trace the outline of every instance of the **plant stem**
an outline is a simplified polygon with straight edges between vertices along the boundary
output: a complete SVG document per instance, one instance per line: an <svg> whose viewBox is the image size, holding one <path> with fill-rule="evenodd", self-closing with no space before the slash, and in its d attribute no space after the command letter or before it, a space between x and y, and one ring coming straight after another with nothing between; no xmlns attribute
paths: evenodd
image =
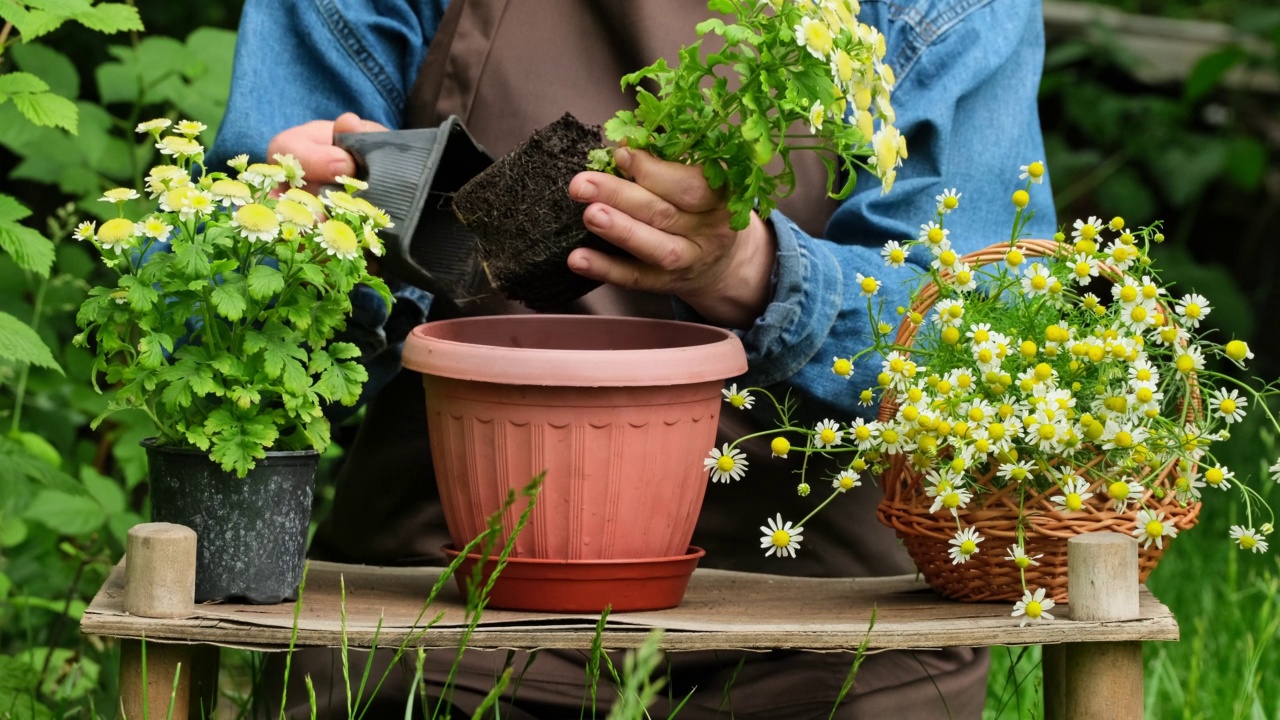
<svg viewBox="0 0 1280 720"><path fill-rule="evenodd" d="M10 22L6 22L0 29L0 53L2 53L5 44L13 28L13 24Z"/></svg>
<svg viewBox="0 0 1280 720"><path fill-rule="evenodd" d="M30 371L30 364L23 364L20 371L15 391L14 409L11 423L10 432L15 433L19 432L27 382ZM42 313L45 294L50 280L46 277L41 279L36 293L31 322L28 327L37 332Z"/></svg>

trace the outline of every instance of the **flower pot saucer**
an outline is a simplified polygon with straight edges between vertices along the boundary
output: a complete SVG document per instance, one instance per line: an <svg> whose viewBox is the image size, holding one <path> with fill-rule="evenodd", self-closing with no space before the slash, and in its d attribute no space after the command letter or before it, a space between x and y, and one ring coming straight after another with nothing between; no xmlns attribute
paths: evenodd
<svg viewBox="0 0 1280 720"><path fill-rule="evenodd" d="M687 554L661 558L576 561L510 557L490 592L488 608L563 613L577 612L597 614L609 606L613 612L659 610L677 606L683 598L689 580L705 550L690 545ZM455 574L458 587L465 597L475 564L484 559L477 552L466 556ZM491 559L482 566L482 580L487 582L496 559ZM441 549L451 561L460 554L451 544Z"/></svg>

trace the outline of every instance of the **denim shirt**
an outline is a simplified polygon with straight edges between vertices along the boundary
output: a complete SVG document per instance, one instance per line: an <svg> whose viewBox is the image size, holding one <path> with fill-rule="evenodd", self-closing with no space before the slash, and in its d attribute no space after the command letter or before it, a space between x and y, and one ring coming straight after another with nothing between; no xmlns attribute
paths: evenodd
<svg viewBox="0 0 1280 720"><path fill-rule="evenodd" d="M833 215L823 238L809 236L779 212L769 217L778 242L772 302L742 337L751 366L739 384L770 385L786 381L822 405L852 413L859 390L873 386L879 364L859 361L851 382L831 373L832 358L849 356L871 344L871 319L854 277L859 273L880 279L885 321L897 322L896 307L906 305L917 274L931 259L923 248L913 251L906 267L896 270L886 267L878 251L887 240L915 239L920 225L934 219L937 194L953 186L962 193L958 209L945 218L954 248L962 254L1009 238L1019 166L1045 159L1036 102L1044 51L1042 11L1039 0L863 0L859 19L880 29L887 36L887 61L898 77L893 96L898 128L906 135L910 152L890 193L882 196L878 181L866 175ZM211 157L211 167L242 151L261 159L271 138L281 130L315 119L331 119L348 110L392 128L401 127L406 99L442 15L445 0L247 0L242 16L229 106ZM1031 187L1031 208L1037 212L1026 231L1031 237L1049 237L1056 230L1050 183ZM400 341L377 324L387 315L369 307L352 325L365 325L396 352ZM416 304L413 316L424 317L429 296L403 287L396 294ZM384 357L378 374L388 378L398 364ZM677 314L696 320L690 309L677 302Z"/></svg>

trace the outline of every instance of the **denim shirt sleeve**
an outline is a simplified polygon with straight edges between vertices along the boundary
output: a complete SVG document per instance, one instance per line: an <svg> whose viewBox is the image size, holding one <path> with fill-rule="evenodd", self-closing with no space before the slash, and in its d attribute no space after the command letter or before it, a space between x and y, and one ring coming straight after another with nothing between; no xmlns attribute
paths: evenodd
<svg viewBox="0 0 1280 720"><path fill-rule="evenodd" d="M773 300L751 328L742 334L751 367L744 379L748 384L764 386L786 381L812 397L847 408L862 389L874 386L879 367L871 361L857 362L851 381L831 373L832 359L852 355L873 344L867 300L856 285L857 273L875 277L883 283L875 302L884 301L882 318L897 324L896 307L906 305L917 273L929 261L919 249L911 255L910 265L896 271L886 267L878 251L887 240L915 239L920 224L934 219L937 194L953 186L962 193L959 208L945 219L954 248L962 254L1008 238L1014 213L1009 197L1018 185L1018 166L1045 158L1036 102L1043 56L1043 29L1040 2L1024 0L952 0L934 5L863 0L861 17L887 34L890 64L899 74L893 98L899 129L906 134L910 152L890 193L882 196L878 181L862 172L854 194L833 214L823 239L809 236L778 212L770 218L778 241ZM1026 231L1033 237L1049 237L1056 230L1050 183L1032 186L1032 207L1038 212Z"/></svg>
<svg viewBox="0 0 1280 720"><path fill-rule="evenodd" d="M210 168L221 169L226 159L243 152L255 160L263 160L269 140L282 130L317 119L331 119L348 110L392 128L401 127L406 99L443 12L447 0L247 0L242 11L234 63L232 87L227 110L210 157Z"/></svg>

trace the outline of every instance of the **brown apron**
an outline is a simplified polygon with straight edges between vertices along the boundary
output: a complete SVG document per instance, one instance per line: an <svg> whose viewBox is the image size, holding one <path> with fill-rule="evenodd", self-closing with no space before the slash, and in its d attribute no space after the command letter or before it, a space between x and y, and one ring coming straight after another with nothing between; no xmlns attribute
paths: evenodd
<svg viewBox="0 0 1280 720"><path fill-rule="evenodd" d="M617 79L695 40L693 27L708 16L705 0L451 0L415 85L405 119L407 127L433 126L455 114L494 156L504 154L538 128L569 111L585 122L598 124L634 101L622 92ZM435 564L448 537L432 475L420 376L403 370L373 402L339 474L333 510L316 535L311 553L325 559L373 564ZM812 576L857 576L912 573L914 567L890 532L873 517L880 491L869 483L849 493L807 525L803 547L795 561L763 557L757 528L776 512L797 521L827 492L834 469L830 462L810 462L809 479L816 492L807 500L797 497L799 459L774 460L763 440L746 446L751 468L742 482L710 485L693 543L706 548L705 567ZM947 716L979 717L985 693L985 655L957 649L919 654L887 653L875 656L861 668L855 698L838 717L875 717L892 712L903 718ZM751 656L735 681L732 707L738 717L827 717L850 658L838 655L770 653ZM575 715L581 697L582 661L572 653L539 658L521 688L521 698L562 710L545 710L540 717ZM701 688L681 717L714 716L738 653L674 655L676 686ZM780 203L783 212L812 234L821 235L835 204L825 197L825 168L816 157L796 155L797 191ZM670 298L603 287L565 311L599 314L671 316ZM720 442L774 426L774 413L759 400L752 412L723 409ZM469 691L478 699L491 687L499 657L474 652L466 670L477 679L470 691L463 684L454 700L465 707ZM844 417L819 399L805 398L801 407L810 424L825 417ZM451 652L439 655L446 669ZM534 675L547 681L530 685Z"/></svg>

